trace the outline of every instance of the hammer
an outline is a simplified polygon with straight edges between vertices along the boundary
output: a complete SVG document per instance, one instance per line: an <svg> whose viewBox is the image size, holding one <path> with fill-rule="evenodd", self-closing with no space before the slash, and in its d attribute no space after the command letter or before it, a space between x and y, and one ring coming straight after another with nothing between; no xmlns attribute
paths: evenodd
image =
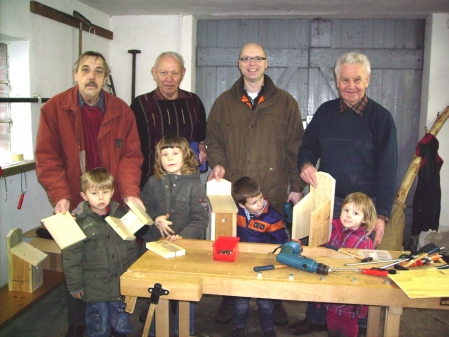
<svg viewBox="0 0 449 337"><path fill-rule="evenodd" d="M136 61L136 54L141 53L141 51L140 50L132 49L127 51L133 55L132 58L132 82L131 97L131 101L133 101L135 97L135 79Z"/></svg>

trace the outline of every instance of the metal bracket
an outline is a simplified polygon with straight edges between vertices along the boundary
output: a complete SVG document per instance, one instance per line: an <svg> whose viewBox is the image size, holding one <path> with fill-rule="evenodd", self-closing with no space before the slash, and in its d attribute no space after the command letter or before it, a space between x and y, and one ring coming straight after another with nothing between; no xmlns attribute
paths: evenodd
<svg viewBox="0 0 449 337"><path fill-rule="evenodd" d="M163 289L161 284L159 283L155 283L153 288L148 288L148 292L151 293L150 302L150 303L154 304L158 304L158 303L160 296L169 294L169 291L165 289Z"/></svg>

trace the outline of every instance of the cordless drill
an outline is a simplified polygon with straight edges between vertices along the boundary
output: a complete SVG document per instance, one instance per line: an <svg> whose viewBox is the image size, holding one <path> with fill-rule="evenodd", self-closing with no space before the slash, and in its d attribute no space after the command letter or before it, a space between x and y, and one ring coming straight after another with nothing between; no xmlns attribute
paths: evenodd
<svg viewBox="0 0 449 337"><path fill-rule="evenodd" d="M318 263L314 260L300 255L302 250L300 243L296 241L290 241L282 245L280 253L276 256L276 260L281 263L300 270L306 271L312 273L316 272L317 274L324 275L328 275L330 271L331 271L329 267L321 263Z"/></svg>

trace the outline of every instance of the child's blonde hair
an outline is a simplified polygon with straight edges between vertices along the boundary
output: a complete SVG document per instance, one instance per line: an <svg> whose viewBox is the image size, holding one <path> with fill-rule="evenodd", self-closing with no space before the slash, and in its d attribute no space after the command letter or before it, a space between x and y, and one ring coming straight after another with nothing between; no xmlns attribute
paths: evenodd
<svg viewBox="0 0 449 337"><path fill-rule="evenodd" d="M161 155L161 150L168 148L178 148L182 151L183 157L183 164L181 168L181 175L190 175L196 172L198 166L198 162L188 142L184 137L177 135L166 135L159 141L156 147L155 159L154 174L156 177L161 178L166 172L162 166Z"/></svg>
<svg viewBox="0 0 449 337"><path fill-rule="evenodd" d="M346 204L353 203L355 207L364 214L364 223L361 225L365 226L366 230L369 231L373 229L375 225L377 217L377 213L374 205L371 198L367 195L361 192L355 192L348 195L344 200L342 204L342 211Z"/></svg>
<svg viewBox="0 0 449 337"><path fill-rule="evenodd" d="M86 194L86 190L90 188L96 188L100 190L112 190L114 187L114 178L110 172L103 168L99 167L100 168L95 168L83 174L80 179L81 187L81 191Z"/></svg>

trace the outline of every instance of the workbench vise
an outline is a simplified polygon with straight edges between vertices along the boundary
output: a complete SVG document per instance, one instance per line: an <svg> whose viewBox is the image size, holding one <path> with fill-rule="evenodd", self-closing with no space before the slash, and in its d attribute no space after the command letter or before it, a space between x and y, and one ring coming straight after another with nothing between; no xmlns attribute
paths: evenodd
<svg viewBox="0 0 449 337"><path fill-rule="evenodd" d="M290 241L282 245L280 253L276 256L276 260L280 263L287 265L294 268L312 273L316 272L317 274L324 275L328 275L330 271L331 271L329 267L321 263L318 263L314 260L300 255L302 251L300 243L296 241Z"/></svg>

